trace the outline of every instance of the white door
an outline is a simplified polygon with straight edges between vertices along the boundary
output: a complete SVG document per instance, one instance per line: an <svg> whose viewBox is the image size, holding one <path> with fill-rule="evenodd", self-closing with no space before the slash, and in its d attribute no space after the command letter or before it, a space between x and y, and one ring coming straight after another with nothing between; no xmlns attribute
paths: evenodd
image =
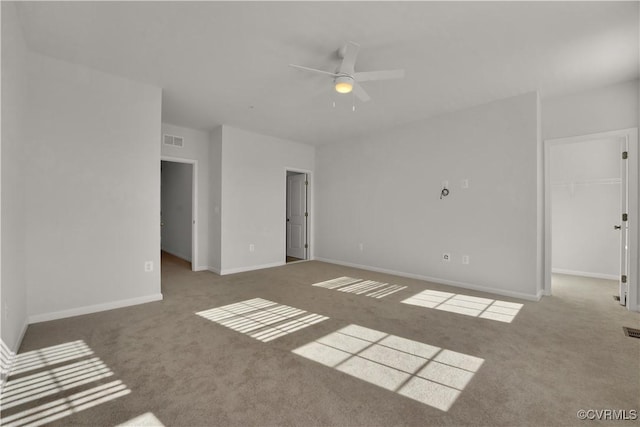
<svg viewBox="0 0 640 427"><path fill-rule="evenodd" d="M302 259L306 259L307 216L307 199L306 195L307 185L307 175L302 173L287 176L287 192L286 223L286 255L292 257Z"/></svg>
<svg viewBox="0 0 640 427"><path fill-rule="evenodd" d="M628 281L629 255L628 245L629 239L629 230L628 226L629 222L627 219L628 211L628 155L628 139L626 138L621 144L621 198L621 208L620 225L614 226L620 230L620 259L621 265L619 283L619 290L620 304L626 306L628 291Z"/></svg>

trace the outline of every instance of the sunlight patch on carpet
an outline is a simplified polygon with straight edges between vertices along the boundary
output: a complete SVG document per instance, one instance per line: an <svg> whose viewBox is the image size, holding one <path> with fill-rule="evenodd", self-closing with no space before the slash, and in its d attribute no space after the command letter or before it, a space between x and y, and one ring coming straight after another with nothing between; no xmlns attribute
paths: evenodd
<svg viewBox="0 0 640 427"><path fill-rule="evenodd" d="M194 313L197 315L226 327L254 338L263 342L267 342L302 329L318 323L328 319L328 317L312 313L299 309L259 298L257 298Z"/></svg>
<svg viewBox="0 0 640 427"><path fill-rule="evenodd" d="M96 355L87 344L80 340L13 355L13 368L0 396L0 405L2 409L0 426L40 426L131 393L125 384L118 380L102 384L105 380L114 376L114 372ZM78 391L66 397L65 393L74 391ZM43 403L51 398L55 400Z"/></svg>
<svg viewBox="0 0 640 427"><path fill-rule="evenodd" d="M523 304L491 299L470 296L439 291L425 290L409 298L402 301L402 303L441 310L465 315L475 317L494 320L507 323L511 323L523 306Z"/></svg>
<svg viewBox="0 0 640 427"><path fill-rule="evenodd" d="M115 427L166 427L152 412L148 412L118 425Z"/></svg>
<svg viewBox="0 0 640 427"><path fill-rule="evenodd" d="M32 427L44 425L81 411L85 410L126 395L132 392L119 380L94 387L90 389L31 408L25 410L9 416L2 416L2 426L12 426L19 427L28 426Z"/></svg>
<svg viewBox="0 0 640 427"><path fill-rule="evenodd" d="M11 371L12 376L30 371L76 359L93 354L93 351L81 340L74 341L20 354L14 357L13 365Z"/></svg>
<svg viewBox="0 0 640 427"><path fill-rule="evenodd" d="M42 372L10 380L3 389L1 397L2 408L4 410L64 391L112 376L113 372L97 357Z"/></svg>
<svg viewBox="0 0 640 427"><path fill-rule="evenodd" d="M358 295L364 294L366 296L379 299L387 296L406 288L406 286L395 285L391 284L368 280L355 279L350 277L341 277L313 284L312 286L321 287L329 289L335 289L341 292L352 293Z"/></svg>
<svg viewBox="0 0 640 427"><path fill-rule="evenodd" d="M313 284L312 286L325 288L330 289L338 288L339 287L348 285L359 282L363 279L357 279L349 277L340 277L333 279Z"/></svg>
<svg viewBox="0 0 640 427"><path fill-rule="evenodd" d="M293 353L388 390L443 411L448 411L483 363L484 359L449 350L352 324L326 336L293 350Z"/></svg>

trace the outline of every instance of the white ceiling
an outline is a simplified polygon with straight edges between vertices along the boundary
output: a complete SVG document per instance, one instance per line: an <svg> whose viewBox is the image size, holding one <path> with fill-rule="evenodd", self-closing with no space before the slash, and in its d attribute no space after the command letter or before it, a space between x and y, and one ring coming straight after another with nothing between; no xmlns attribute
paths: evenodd
<svg viewBox="0 0 640 427"><path fill-rule="evenodd" d="M210 129L219 124L227 124L266 134L312 144L333 142L387 129L401 124L538 89L542 98L639 78L639 2L593 2L23 2L17 5L27 42L31 50L163 88L163 121L196 129ZM336 50L349 39L362 45L355 71L404 68L407 76L402 80L362 83L373 99L367 103L356 102L356 112L352 112L353 95L336 95L332 90L330 77L308 73L287 66L292 63L334 71L338 63Z"/></svg>

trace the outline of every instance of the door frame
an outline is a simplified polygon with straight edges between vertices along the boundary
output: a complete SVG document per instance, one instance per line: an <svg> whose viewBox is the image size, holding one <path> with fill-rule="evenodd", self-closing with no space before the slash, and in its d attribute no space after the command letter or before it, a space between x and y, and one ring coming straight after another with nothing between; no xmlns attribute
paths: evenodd
<svg viewBox="0 0 640 427"><path fill-rule="evenodd" d="M167 156L161 156L161 161L166 161L178 163L191 164L192 166L192 228L191 269L193 271L199 271L197 264L198 256L198 210L198 184L197 186L198 178L198 160Z"/></svg>
<svg viewBox="0 0 640 427"><path fill-rule="evenodd" d="M309 261L314 259L314 246L313 241L315 217L313 199L313 187L314 183L313 178L313 174L311 170L289 167L285 167L283 172L284 176L283 180L284 184L283 198L284 202L282 205L285 209L283 217L284 219L283 224L284 248L284 253L285 265L286 263L287 236L286 223L287 189L287 172L302 173L307 175L307 180L309 183L307 186L306 193L307 211L309 215L307 218L307 226L306 235L308 247L305 261Z"/></svg>
<svg viewBox="0 0 640 427"><path fill-rule="evenodd" d="M630 262L628 266L629 277L628 282L628 288L627 309L633 311L639 311L638 300L638 242L640 238L640 233L638 229L638 213L640 212L638 204L638 163L639 159L638 146L638 128L628 128L619 130L561 138L548 139L544 141L544 295L551 295L552 255L551 189L550 167L551 163L551 147L560 145L578 143L597 139L610 138L626 138L628 142L628 180L629 232L628 250Z"/></svg>

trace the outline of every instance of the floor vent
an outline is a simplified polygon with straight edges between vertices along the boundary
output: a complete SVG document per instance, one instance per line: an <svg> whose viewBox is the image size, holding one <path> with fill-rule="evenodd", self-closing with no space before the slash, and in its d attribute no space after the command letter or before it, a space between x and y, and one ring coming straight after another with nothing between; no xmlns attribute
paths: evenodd
<svg viewBox="0 0 640 427"><path fill-rule="evenodd" d="M634 338L640 338L640 329L638 329L627 327L623 327L624 332L626 336Z"/></svg>
<svg viewBox="0 0 640 427"><path fill-rule="evenodd" d="M613 295L613 298L614 300L619 302L620 300L620 296L618 295Z"/></svg>

